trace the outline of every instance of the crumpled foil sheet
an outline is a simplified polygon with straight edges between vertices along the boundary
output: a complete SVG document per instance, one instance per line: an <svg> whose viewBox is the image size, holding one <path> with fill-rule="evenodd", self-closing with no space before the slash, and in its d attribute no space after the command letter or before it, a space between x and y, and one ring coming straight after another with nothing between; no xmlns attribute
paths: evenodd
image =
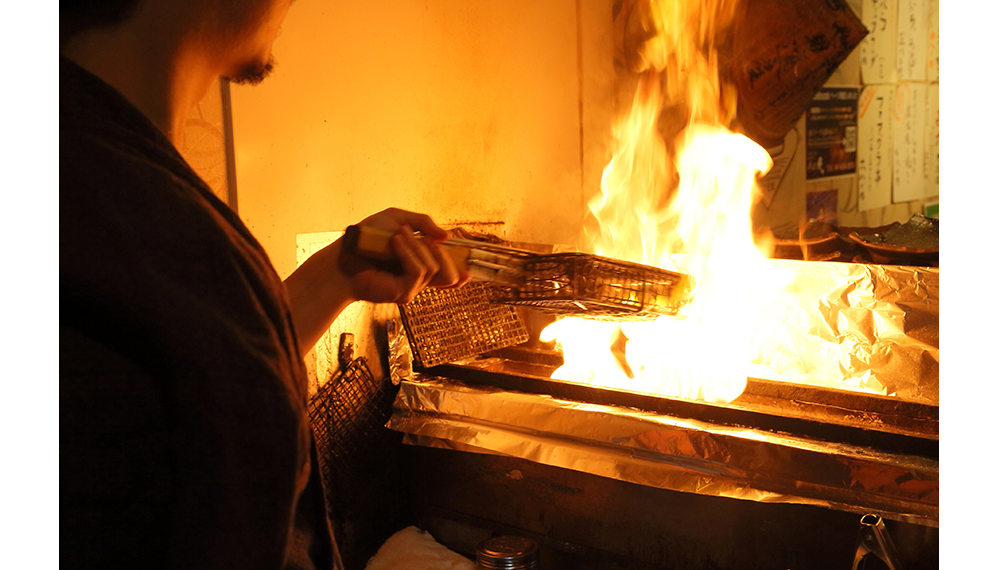
<svg viewBox="0 0 1000 570"><path fill-rule="evenodd" d="M449 380L421 375L401 383L387 427L405 433L405 443L471 452L500 454L643 485L677 491L766 502L816 505L937 527L938 513L938 462L927 458L877 452L867 448L822 442L745 428L726 427L622 408L560 400L549 396L506 391L490 387L471 387Z"/></svg>
<svg viewBox="0 0 1000 570"><path fill-rule="evenodd" d="M413 374L413 352L403 326L396 319L389 319L386 323L386 328L388 345L389 373L390 379L393 385L399 385L402 380L411 378Z"/></svg>
<svg viewBox="0 0 1000 570"><path fill-rule="evenodd" d="M754 300L755 324L748 376L767 379L878 393L922 403L938 405L939 346L938 330L939 272L938 268L785 260L771 260L776 268L791 273L791 282L780 296Z"/></svg>

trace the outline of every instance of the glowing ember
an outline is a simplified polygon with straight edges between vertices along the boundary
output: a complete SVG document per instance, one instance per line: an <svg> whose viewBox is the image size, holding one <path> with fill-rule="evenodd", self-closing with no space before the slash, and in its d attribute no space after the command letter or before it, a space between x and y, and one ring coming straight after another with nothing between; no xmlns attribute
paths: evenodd
<svg viewBox="0 0 1000 570"><path fill-rule="evenodd" d="M615 131L617 149L602 178L602 193L591 201L590 208L600 227L590 247L593 253L656 266L694 276L693 300L679 318L661 318L655 321L616 323L571 318L558 321L542 332L542 341L556 340L562 348L566 364L552 376L561 380L712 401L732 401L745 389L750 346L750 282L755 287L780 287L784 275L775 274L765 255L754 246L750 215L756 193L755 176L771 168L770 155L754 142L725 128L735 114L735 91L719 82L713 41L718 31L731 24L736 2L692 2L667 0L651 2L650 21L658 33L639 50L647 64L630 112L622 118ZM686 126L671 144L663 140L657 126L663 108L686 109Z"/></svg>

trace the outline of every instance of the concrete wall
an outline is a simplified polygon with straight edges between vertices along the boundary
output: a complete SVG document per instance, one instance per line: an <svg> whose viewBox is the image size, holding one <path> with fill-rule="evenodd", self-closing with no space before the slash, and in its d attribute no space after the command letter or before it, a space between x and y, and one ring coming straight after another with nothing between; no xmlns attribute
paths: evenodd
<svg viewBox="0 0 1000 570"><path fill-rule="evenodd" d="M331 2L300 0L293 5L273 50L278 64L272 77L256 87L232 86L239 214L263 244L283 278L295 268L295 235L340 229L390 205L425 212L444 224L502 222L484 228L513 240L549 243L575 243L585 205L584 179L600 167L584 167L581 109L606 95L611 81L593 81L594 73L610 77L610 2L503 0L375 0L364 2ZM587 152L601 154L600 144L590 143Z"/></svg>

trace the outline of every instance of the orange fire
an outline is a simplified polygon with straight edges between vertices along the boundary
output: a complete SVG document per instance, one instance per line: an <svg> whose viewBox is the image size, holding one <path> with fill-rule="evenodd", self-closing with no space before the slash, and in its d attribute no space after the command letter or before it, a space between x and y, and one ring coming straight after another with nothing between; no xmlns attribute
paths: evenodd
<svg viewBox="0 0 1000 570"><path fill-rule="evenodd" d="M755 177L772 167L769 153L748 138L728 130L736 109L735 89L720 82L714 40L732 21L738 4L733 0L686 2L682 0L650 0L648 26L657 33L639 49L644 67L632 107L616 126L614 156L604 171L600 194L588 204L600 228L589 247L594 253L690 274L696 283L691 302L678 318L665 317L652 321L615 323L573 318L560 319L542 331L542 341L555 340L562 347L565 363L552 377L568 381L726 403L740 396L746 385L754 302L750 288L780 288L788 278L768 262L769 251L759 251L754 242L750 214L756 195ZM676 139L665 141L658 126L666 109L687 116Z"/></svg>

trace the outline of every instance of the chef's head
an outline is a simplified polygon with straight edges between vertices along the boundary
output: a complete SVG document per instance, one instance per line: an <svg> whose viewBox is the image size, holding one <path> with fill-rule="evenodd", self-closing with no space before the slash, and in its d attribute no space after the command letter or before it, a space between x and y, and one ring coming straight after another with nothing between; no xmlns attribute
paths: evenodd
<svg viewBox="0 0 1000 570"><path fill-rule="evenodd" d="M272 44L277 37L282 23L293 0L61 0L60 5L60 41L62 45L86 34L110 34L124 27L130 26L162 45L197 46L206 63L218 68L219 75L238 83L256 83L262 80L273 68Z"/></svg>

